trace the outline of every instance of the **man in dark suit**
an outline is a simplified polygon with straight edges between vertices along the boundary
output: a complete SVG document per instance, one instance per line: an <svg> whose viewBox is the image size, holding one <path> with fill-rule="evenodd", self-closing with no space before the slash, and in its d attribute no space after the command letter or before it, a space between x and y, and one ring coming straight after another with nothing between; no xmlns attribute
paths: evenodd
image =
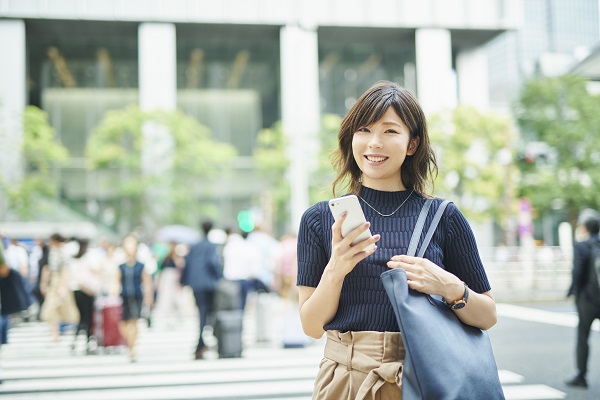
<svg viewBox="0 0 600 400"><path fill-rule="evenodd" d="M222 268L218 252L218 246L208 240L208 235L213 227L213 223L209 220L202 222L201 226L204 236L200 241L192 246L188 254L185 258L185 265L182 272L181 281L182 285L190 286L193 291L197 306L199 311L200 325L198 344L194 356L196 360L203 358L203 354L207 349L202 337L202 333L207 323L208 314L212 312L214 300L215 290L217 283L222 276Z"/></svg>
<svg viewBox="0 0 600 400"><path fill-rule="evenodd" d="M596 318L600 319L600 287L595 263L600 261L600 215L592 210L587 210L581 213L578 223L578 233L587 239L574 243L572 284L567 295L574 295L579 319L577 334L576 356L578 373L574 378L565 383L570 386L584 388L588 386L586 378L589 350L588 340L592 324Z"/></svg>

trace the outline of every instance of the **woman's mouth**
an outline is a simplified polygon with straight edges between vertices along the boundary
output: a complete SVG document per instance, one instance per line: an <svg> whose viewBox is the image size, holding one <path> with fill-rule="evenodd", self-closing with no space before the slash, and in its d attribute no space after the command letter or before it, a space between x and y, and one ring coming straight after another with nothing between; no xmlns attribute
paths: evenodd
<svg viewBox="0 0 600 400"><path fill-rule="evenodd" d="M382 156L365 155L365 157L368 161L376 163L382 162L388 159L388 157Z"/></svg>

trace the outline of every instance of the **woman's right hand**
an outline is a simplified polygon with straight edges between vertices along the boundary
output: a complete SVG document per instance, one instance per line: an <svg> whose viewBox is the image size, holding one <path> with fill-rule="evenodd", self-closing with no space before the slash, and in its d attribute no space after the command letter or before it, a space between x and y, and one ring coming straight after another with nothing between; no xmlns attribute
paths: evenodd
<svg viewBox="0 0 600 400"><path fill-rule="evenodd" d="M374 235L356 244L351 244L357 237L369 228L370 223L366 222L360 226L351 231L346 237L342 237L342 225L347 216L345 212L332 226L332 253L330 261L327 267L332 271L344 277L353 270L358 263L376 251L377 247L375 244L380 238L379 234Z"/></svg>

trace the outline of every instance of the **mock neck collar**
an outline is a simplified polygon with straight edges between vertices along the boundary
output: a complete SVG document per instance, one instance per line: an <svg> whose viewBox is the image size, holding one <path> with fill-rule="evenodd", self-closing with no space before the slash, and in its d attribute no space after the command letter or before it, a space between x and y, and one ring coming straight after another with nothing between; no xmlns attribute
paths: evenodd
<svg viewBox="0 0 600 400"><path fill-rule="evenodd" d="M370 204L374 206L376 204L381 207L396 207L410 196L416 198L417 193L412 193L413 189L409 188L399 191L382 191L366 187L361 185L360 196L362 198Z"/></svg>

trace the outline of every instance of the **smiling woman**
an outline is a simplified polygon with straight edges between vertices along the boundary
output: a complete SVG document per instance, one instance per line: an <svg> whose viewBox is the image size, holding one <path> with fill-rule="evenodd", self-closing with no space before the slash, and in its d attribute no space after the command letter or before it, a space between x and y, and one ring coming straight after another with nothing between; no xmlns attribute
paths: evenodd
<svg viewBox="0 0 600 400"><path fill-rule="evenodd" d="M486 330L496 323L495 305L471 228L461 212L451 202L443 212L439 225L422 257L407 257L410 238L423 205L431 204L430 216L424 220L427 227L444 200L427 195L437 171L436 159L430 144L424 113L413 95L407 90L392 82L379 82L367 90L349 111L341 125L334 161L337 173L332 190L344 186L361 199L366 222L344 236L341 229L345 216L334 221L326 202L317 203L304 212L298 238L298 278L301 321L306 334L317 339L327 332L325 356L316 380L313 399L346 398L402 398L402 373L405 350L392 307L379 276L390 268L400 268L406 271L409 287L420 292L442 296L461 322ZM361 241L352 242L369 229L374 234Z"/></svg>

